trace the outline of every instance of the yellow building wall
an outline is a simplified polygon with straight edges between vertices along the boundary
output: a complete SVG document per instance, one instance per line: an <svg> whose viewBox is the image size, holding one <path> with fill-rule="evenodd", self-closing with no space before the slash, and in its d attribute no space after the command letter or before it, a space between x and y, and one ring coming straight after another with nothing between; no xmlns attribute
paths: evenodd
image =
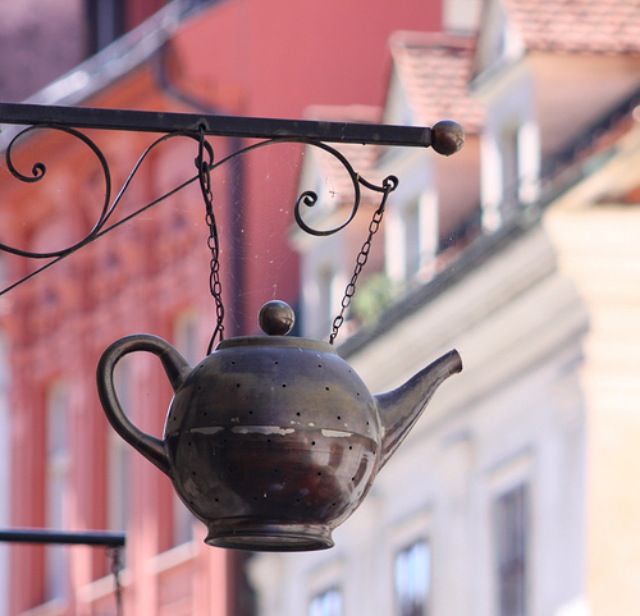
<svg viewBox="0 0 640 616"><path fill-rule="evenodd" d="M640 263L640 205L601 204L584 206L570 203L549 209L545 215L545 225L557 248L560 271L571 279L586 303L590 321L589 332L585 340L585 357L581 373L587 410L587 538L586 584L591 616L631 616L640 613Z"/></svg>

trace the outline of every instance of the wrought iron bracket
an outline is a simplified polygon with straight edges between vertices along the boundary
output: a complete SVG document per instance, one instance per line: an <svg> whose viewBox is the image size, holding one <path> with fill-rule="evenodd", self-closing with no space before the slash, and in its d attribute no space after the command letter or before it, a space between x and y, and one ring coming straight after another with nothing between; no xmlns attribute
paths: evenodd
<svg viewBox="0 0 640 616"><path fill-rule="evenodd" d="M431 127L419 127L228 116L34 105L30 104L0 103L0 124L18 125L6 147L5 156L8 169L15 178L26 183L40 182L48 170L43 162L35 162L28 173L19 169L12 157L13 148L23 136L40 129L49 129L65 133L84 143L96 157L103 172L105 193L99 216L87 235L71 245L57 250L38 252L16 247L4 242L0 232L0 251L31 259L43 259L47 262L0 291L3 295L76 251L164 200L197 180L198 173L117 221L113 215L132 180L151 151L172 138L185 138L193 140L202 148L202 136L236 137L257 140L219 160L215 160L213 147L206 139L204 145L207 169L211 171L238 156L275 143L302 143L321 149L336 159L349 176L353 189L353 202L346 220L330 229L317 229L306 223L301 213L302 206L313 207L319 199L314 191L304 191L296 201L294 211L295 221L304 232L319 236L332 235L352 222L359 207L361 187L380 193L388 193L390 184L397 185L397 179L390 175L378 186L362 177L343 154L328 143L431 148L443 155L451 155L463 147L464 135L460 126L452 121L444 120ZM142 153L113 199L110 167L105 155L92 139L84 133L84 129L161 133Z"/></svg>
<svg viewBox="0 0 640 616"><path fill-rule="evenodd" d="M12 124L38 126L55 125L74 128L115 130L162 133L196 131L203 127L205 134L212 136L235 137L266 139L283 138L313 140L331 143L373 144L390 146L431 147L440 154L449 155L459 150L463 142L463 131L456 123L449 121L440 122L432 128L371 124L296 120L199 114L172 113L110 109L85 108L9 103L0 103L0 124Z"/></svg>

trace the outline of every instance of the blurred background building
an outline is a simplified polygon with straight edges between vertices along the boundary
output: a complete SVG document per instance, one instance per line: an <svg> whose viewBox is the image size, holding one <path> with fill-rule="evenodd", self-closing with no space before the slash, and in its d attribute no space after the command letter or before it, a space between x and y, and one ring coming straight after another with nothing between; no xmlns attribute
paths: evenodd
<svg viewBox="0 0 640 616"><path fill-rule="evenodd" d="M448 160L420 150L344 147L356 170L373 181L393 172L399 179L338 348L375 392L391 388L449 348L459 348L466 370L442 388L412 433L378 477L366 502L335 534L336 548L322 553L241 555L204 546L204 529L182 508L166 478L112 434L98 406L94 373L98 358L108 344L129 332L150 331L173 341L191 362L203 356L215 316L208 289L205 213L196 187L187 190L0 299L2 335L0 376L1 474L0 523L6 526L126 529L125 613L290 616L398 615L559 616L635 614L640 604L640 497L632 488L638 459L640 372L640 237L638 161L640 154L640 7L631 0L513 0L345 3L334 0L315 5L286 0L47 2L8 5L0 36L0 99L42 103L425 125L450 117L467 128L466 148ZM291 227L293 202L302 190L317 189L321 200L308 215L326 226L347 216L351 196L344 176L326 157L299 147L278 146L215 171L214 194L222 232L227 334L252 333L258 306L276 296L298 306L300 334L326 338L376 203L365 200L354 224L330 238L312 238ZM98 164L84 144L54 130L32 132L15 154L26 173L38 159L49 167L45 180L24 186L0 167L0 241L43 252L73 242L89 230L101 208L105 184ZM115 613L109 561L99 549L14 546L0 553L0 614L39 616ZM160 434L170 391L152 358L124 360L117 378L124 404L142 429ZM193 175L196 143L176 138L152 153L129 188L120 217ZM91 132L109 159L117 188L152 137ZM4 256L1 275L7 284L38 265ZM218 159L243 144L235 140L214 140ZM5 127L0 138L5 149L13 131Z"/></svg>
<svg viewBox="0 0 640 616"><path fill-rule="evenodd" d="M640 564L640 497L628 487L638 463L640 373L638 195L640 49L635 35L640 19L638 3L571 1L487 0L475 34L395 32L388 41L393 64L383 108L377 112L336 107L310 110L331 119L359 112L362 120L429 126L443 117L457 118L468 131L464 152L445 161L420 151L380 150L359 164L374 178L397 172L402 182L390 199L383 232L352 312L351 335L339 349L375 392L395 387L447 349L458 348L466 365L462 375L439 390L428 411L378 477L365 503L336 533L335 549L300 555L259 554L249 564L262 615L342 616L352 614L518 616L634 614L640 605L637 577ZM300 256L304 334L319 337L326 335L353 267L354 256L366 232L361 227L320 242L291 231ZM319 163L304 172L334 182L317 208L345 218L350 208L348 193L340 200L340 181Z"/></svg>
<svg viewBox="0 0 640 616"><path fill-rule="evenodd" d="M125 614L251 614L255 604L244 574L244 556L205 547L203 531L174 496L169 482L119 440L105 422L95 394L95 364L102 351L111 341L134 331L151 331L173 341L192 362L203 356L215 316L208 292L208 259L203 203L194 187L113 234L113 241L99 241L2 299L2 328L6 342L5 397L0 397L9 443L2 464L6 526L126 530ZM384 78L389 65L385 44L392 31L412 26L434 31L441 27L441 6L427 8L413 0L391 7L381 0L362 8L337 1L314 6L285 1L265 3L256 0L147 2L50 2L9 6L0 37L3 46L1 99L40 103L269 116L301 117L307 105L318 104L379 103L384 92ZM276 295L296 305L298 293L297 257L286 242L302 149L277 147L246 162L237 161L215 175L215 200L223 236L223 263L228 335L253 332L258 306ZM16 165L28 173L37 159L47 163L47 179L35 185L22 184L0 167L3 240L30 250L47 251L78 240L91 228L102 206L105 183L98 161L83 143L58 130L32 132L14 149ZM3 552L3 609L10 614L110 614L115 608L108 560L100 550L85 548L49 548L19 545ZM178 139L153 151L133 181L122 204L121 217L193 175L197 143ZM142 428L160 434L170 393L156 364L143 356L123 363L117 380L125 405ZM119 187L152 136L89 132L110 160L114 187ZM2 271L7 284L32 271L39 263L5 256ZM243 145L237 140L215 142L219 158ZM4 126L1 148L6 149L16 130Z"/></svg>

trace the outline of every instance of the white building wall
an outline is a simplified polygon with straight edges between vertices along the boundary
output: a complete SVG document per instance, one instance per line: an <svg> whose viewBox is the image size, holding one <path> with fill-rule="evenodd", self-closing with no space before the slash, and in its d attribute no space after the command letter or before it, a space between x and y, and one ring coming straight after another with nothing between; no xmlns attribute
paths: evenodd
<svg viewBox="0 0 640 616"><path fill-rule="evenodd" d="M319 588L339 585L344 591L345 614L394 615L393 555L411 536L428 538L433 552L432 611L439 616L496 616L490 509L494 494L516 480L526 479L530 486L533 522L529 542L530 616L552 616L584 594L584 431L583 406L577 378L586 319L574 289L556 273L552 250L540 229L529 232L464 279L349 359L374 392L396 386L447 348L458 347L465 363L464 372L445 383L405 442L376 479L372 491L358 511L334 535L336 546L328 551L294 555L262 554L255 557L251 575L260 595L260 616L304 616L310 598Z"/></svg>

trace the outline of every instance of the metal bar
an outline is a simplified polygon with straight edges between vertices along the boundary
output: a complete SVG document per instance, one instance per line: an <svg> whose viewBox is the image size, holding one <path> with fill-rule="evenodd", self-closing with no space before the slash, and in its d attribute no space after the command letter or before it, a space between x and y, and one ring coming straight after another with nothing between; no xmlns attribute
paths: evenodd
<svg viewBox="0 0 640 616"><path fill-rule="evenodd" d="M243 117L203 114L172 113L128 110L51 106L12 103L0 103L0 124L38 125L55 124L78 128L167 133L175 131L195 131L203 124L207 135L254 138L296 138L317 140L325 142L371 144L394 146L427 147L432 145L431 128L385 125Z"/></svg>
<svg viewBox="0 0 640 616"><path fill-rule="evenodd" d="M27 543L58 544L81 545L89 545L114 547L123 547L126 542L126 538L125 533L120 532L98 531L83 531L79 532L67 531L58 531L43 529L12 529L10 530L0 530L0 542Z"/></svg>

